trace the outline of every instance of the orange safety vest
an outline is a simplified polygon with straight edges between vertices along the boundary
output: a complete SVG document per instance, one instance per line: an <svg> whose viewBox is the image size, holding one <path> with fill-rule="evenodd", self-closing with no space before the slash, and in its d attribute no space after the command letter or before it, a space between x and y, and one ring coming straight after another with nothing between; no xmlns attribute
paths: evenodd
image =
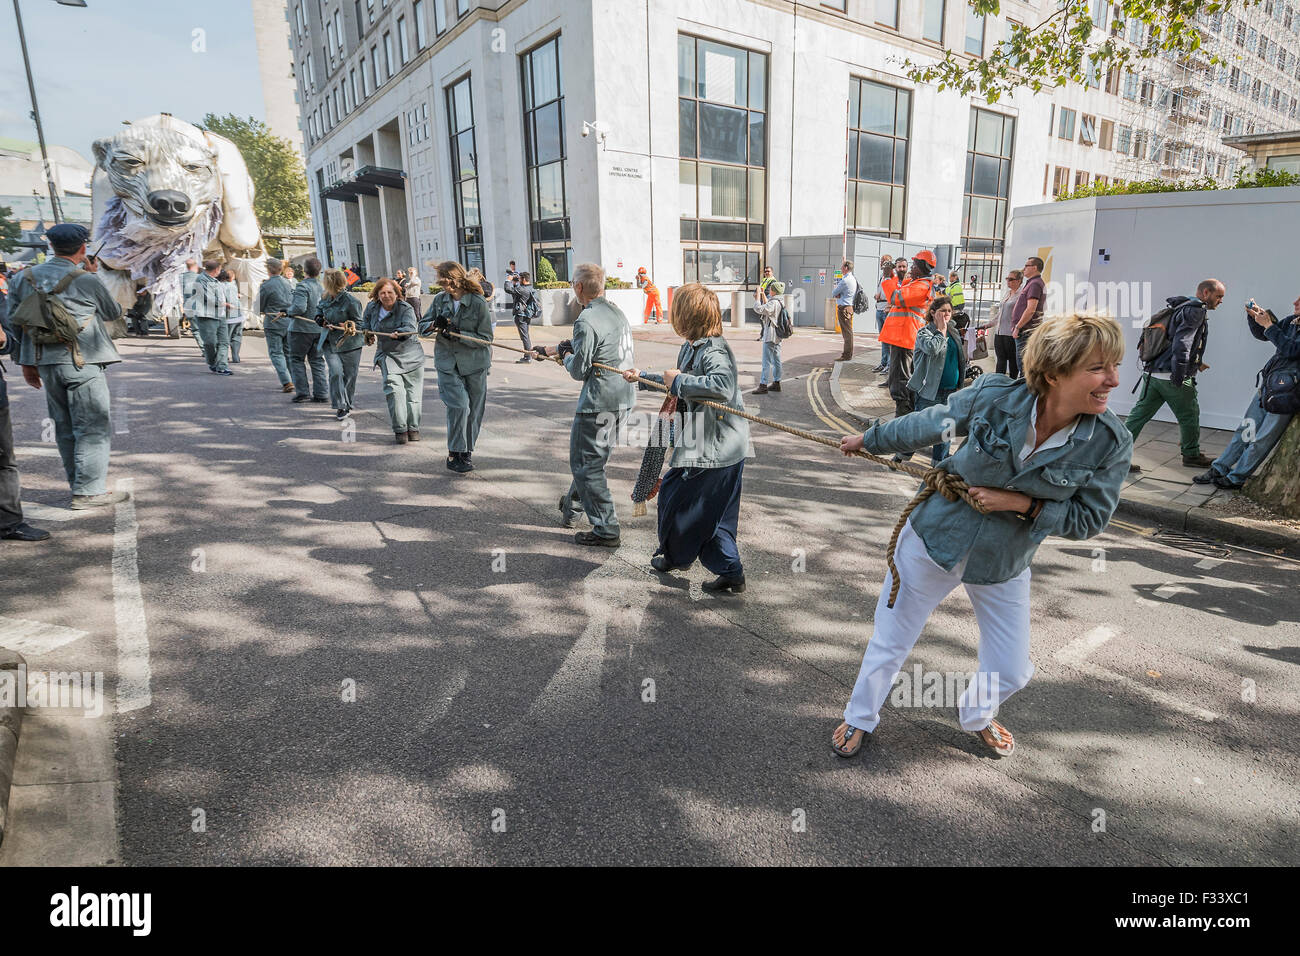
<svg viewBox="0 0 1300 956"><path fill-rule="evenodd" d="M924 316L926 305L932 297L933 280L929 277L904 282L893 291L890 302L890 309L878 338L881 343L909 350L914 348L917 333L924 324Z"/></svg>
<svg viewBox="0 0 1300 956"><path fill-rule="evenodd" d="M658 296L658 290L647 275L643 277L638 277L638 283L647 296Z"/></svg>

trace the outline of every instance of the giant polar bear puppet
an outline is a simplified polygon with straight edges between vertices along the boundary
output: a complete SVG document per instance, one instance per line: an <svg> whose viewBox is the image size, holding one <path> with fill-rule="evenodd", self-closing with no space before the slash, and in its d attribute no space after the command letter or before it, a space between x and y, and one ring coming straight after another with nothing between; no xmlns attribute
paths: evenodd
<svg viewBox="0 0 1300 956"><path fill-rule="evenodd" d="M164 113L126 124L121 131L93 143L96 167L91 188L95 225L91 244L101 262L99 275L125 310L133 306L140 291L153 293L155 310L165 315L177 316L182 305L182 276L187 258L225 260L225 266L241 284L246 303L254 301L260 284L267 276L261 233L253 211L254 187L240 152L231 141Z"/></svg>

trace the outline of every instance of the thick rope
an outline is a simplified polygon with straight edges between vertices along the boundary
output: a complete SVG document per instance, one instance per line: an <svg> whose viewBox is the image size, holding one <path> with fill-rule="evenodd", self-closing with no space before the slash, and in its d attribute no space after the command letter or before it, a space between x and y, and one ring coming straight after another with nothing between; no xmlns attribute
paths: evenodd
<svg viewBox="0 0 1300 956"><path fill-rule="evenodd" d="M902 512L890 536L886 556L891 578L890 597L887 606L892 609L901 585L895 562L896 545L902 530L915 509L937 491L950 501L961 500L983 515L989 511L970 494L968 484L961 476L938 467L927 468L858 450L851 454L922 480L924 484ZM840 451L838 441L722 404L703 399L686 399L694 403L721 411ZM485 340L447 329L447 334L468 342L535 356L536 352L493 341ZM671 390L664 384L636 375L637 381L653 389L667 393ZM623 376L623 370L593 361L593 367ZM545 356L561 365L560 356ZM403 337L411 333L398 333L392 337Z"/></svg>

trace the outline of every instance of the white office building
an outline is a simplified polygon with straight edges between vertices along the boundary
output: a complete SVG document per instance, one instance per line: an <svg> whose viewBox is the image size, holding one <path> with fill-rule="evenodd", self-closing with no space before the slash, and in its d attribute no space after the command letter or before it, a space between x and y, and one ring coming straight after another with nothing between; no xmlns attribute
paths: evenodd
<svg viewBox="0 0 1300 956"><path fill-rule="evenodd" d="M1214 71L1151 64L1149 88L1115 75L1040 94L1023 91L994 103L911 82L901 61L935 59L946 48L969 57L986 55L1019 24L1040 22L1054 2L1005 0L1000 20L976 18L963 0L506 0L493 7L468 0L288 0L318 249L331 264L358 263L372 276L417 264L429 278L435 262L452 257L498 278L510 259L536 273L543 257L562 280L576 261L593 260L627 280L644 265L661 287L699 279L723 291L754 283L766 263L810 293L813 317L845 250L874 278L876 253L938 248L941 261L997 283L1008 211L1089 179L1205 174L1227 179L1243 154L1218 142L1218 130L1264 131L1292 126L1297 88L1293 39L1300 17L1272 2L1204 27L1251 63L1227 115L1210 95L1192 96ZM1096 4L1098 34L1116 29L1108 3Z"/></svg>

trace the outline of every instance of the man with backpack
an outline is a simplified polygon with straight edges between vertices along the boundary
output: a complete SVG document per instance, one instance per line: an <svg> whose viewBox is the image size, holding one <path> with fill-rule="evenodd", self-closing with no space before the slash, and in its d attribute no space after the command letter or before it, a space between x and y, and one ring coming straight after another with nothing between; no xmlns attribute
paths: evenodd
<svg viewBox="0 0 1300 956"><path fill-rule="evenodd" d="M1163 405L1168 404L1180 425L1180 447L1184 467L1206 468L1213 462L1200 452L1200 414L1195 375L1208 368L1202 361L1208 338L1207 311L1217 308L1226 293L1224 285L1218 279L1206 279L1199 282L1195 297L1178 296L1167 299L1167 309L1153 315L1142 332L1138 350L1144 373L1140 382L1141 394L1124 421L1135 441L1143 428ZM1140 466L1131 464L1130 473L1141 472Z"/></svg>
<svg viewBox="0 0 1300 956"><path fill-rule="evenodd" d="M25 381L32 387L46 392L48 414L54 423L56 442L72 492L71 509L82 510L112 505L128 499L128 492L108 492L107 479L111 443L110 398L105 372L107 366L121 361L107 325L120 319L122 310L98 277L81 269L89 233L80 225L65 223L54 226L45 234L55 254L53 259L24 271L12 287L7 314L17 342L16 348Z"/></svg>
<svg viewBox="0 0 1300 956"><path fill-rule="evenodd" d="M1239 489L1269 454L1286 431L1295 413L1300 410L1300 298L1296 298L1291 316L1277 320L1272 313L1251 305L1247 305L1247 326L1253 337L1274 345L1275 353L1257 376L1258 388L1227 448L1210 466L1207 471L1192 478L1197 484L1211 484L1225 490Z"/></svg>
<svg viewBox="0 0 1300 956"><path fill-rule="evenodd" d="M759 317L762 325L759 339L762 343L762 361L759 385L751 393L758 395L781 391L780 382L782 373L781 350L781 341L792 333L792 325L787 311L774 286L761 285L756 292L755 310ZM773 290L772 295L767 292L768 288Z"/></svg>
<svg viewBox="0 0 1300 956"><path fill-rule="evenodd" d="M856 294L859 290L859 284L856 278L852 275L853 263L846 259L842 264L842 276L833 288L832 295L836 302L837 319L843 339L843 349L838 361L848 361L852 359L854 350L853 327Z"/></svg>
<svg viewBox="0 0 1300 956"><path fill-rule="evenodd" d="M531 273L524 271L511 278L509 273L504 287L507 294L511 297L513 319L523 347L526 353L532 350L529 327L532 319L542 314L536 291L531 284ZM515 363L522 364L532 361L530 354L526 354Z"/></svg>

